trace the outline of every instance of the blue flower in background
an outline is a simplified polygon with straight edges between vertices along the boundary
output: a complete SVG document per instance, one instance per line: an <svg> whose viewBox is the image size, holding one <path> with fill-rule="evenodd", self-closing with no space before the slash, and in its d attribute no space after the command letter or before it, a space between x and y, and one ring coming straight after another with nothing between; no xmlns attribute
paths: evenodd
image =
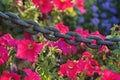
<svg viewBox="0 0 120 80"><path fill-rule="evenodd" d="M99 17L99 14L97 13L93 13L94 18L95 17Z"/></svg>
<svg viewBox="0 0 120 80"><path fill-rule="evenodd" d="M109 20L105 20L101 23L101 27L106 27L106 24L109 24L110 21Z"/></svg>
<svg viewBox="0 0 120 80"><path fill-rule="evenodd" d="M93 12L97 12L99 8L97 6L93 5L91 8L91 9Z"/></svg>
<svg viewBox="0 0 120 80"><path fill-rule="evenodd" d="M78 20L80 23L84 23L84 17L80 17Z"/></svg>
<svg viewBox="0 0 120 80"><path fill-rule="evenodd" d="M119 19L117 17L113 16L111 19L111 22L115 23L113 24L118 24L119 23Z"/></svg>
<svg viewBox="0 0 120 80"><path fill-rule="evenodd" d="M104 0L96 0L100 3Z"/></svg>
<svg viewBox="0 0 120 80"><path fill-rule="evenodd" d="M106 10L110 10L111 9L110 6L110 2L106 2L102 4L102 8Z"/></svg>
<svg viewBox="0 0 120 80"><path fill-rule="evenodd" d="M81 25L84 26L82 27L87 26L85 25L89 22L85 22L84 19L84 17L86 21L91 21L91 22L94 26L98 27L98 30L102 31L100 32L106 35L107 34L110 32L110 28L114 25L112 24L119 24L120 23L120 19L118 19L119 15L118 17L118 11L116 7L118 7L115 5L119 4L115 1L113 0L96 0L91 6L90 8L85 11L88 11L86 15L82 15L82 17L81 17L77 20L81 23L86 23ZM92 32L92 29L91 30Z"/></svg>
<svg viewBox="0 0 120 80"><path fill-rule="evenodd" d="M93 24L97 26L99 23L100 22L98 18L94 17L96 18L92 18L91 21Z"/></svg>
<svg viewBox="0 0 120 80"><path fill-rule="evenodd" d="M113 14L117 14L118 13L116 9L115 8L112 8L108 10Z"/></svg>
<svg viewBox="0 0 120 80"><path fill-rule="evenodd" d="M106 18L107 16L108 15L104 12L100 14L101 19L102 18Z"/></svg>
<svg viewBox="0 0 120 80"><path fill-rule="evenodd" d="M108 35L110 31L110 29L112 25L108 23L107 25L106 23L106 28L105 26L106 30L104 34L107 35Z"/></svg>
<svg viewBox="0 0 120 80"><path fill-rule="evenodd" d="M105 33L103 34L107 35L110 31L110 29L112 26L110 22L110 20L104 20L101 25L101 27L105 28Z"/></svg>

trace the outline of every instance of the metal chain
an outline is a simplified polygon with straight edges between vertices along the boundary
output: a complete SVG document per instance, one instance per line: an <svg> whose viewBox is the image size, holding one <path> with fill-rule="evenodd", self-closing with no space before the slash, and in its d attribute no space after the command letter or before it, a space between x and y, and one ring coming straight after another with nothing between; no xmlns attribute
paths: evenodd
<svg viewBox="0 0 120 80"><path fill-rule="evenodd" d="M35 34L40 33L38 32L42 33L45 38L52 41L56 41L60 39L61 38L63 38L64 39L66 43L76 46L83 42L84 43L90 48L95 49L99 49L103 46L101 45L106 45L108 48L112 50L120 48L116 45L120 40L120 38L112 38L103 40L103 39L97 36L88 36L87 38L83 38L82 36L75 32L73 32L71 31L65 34L61 34L60 31L55 28L51 27L42 28L38 23L32 20L28 20L24 21L19 18L15 13L9 12L4 12L6 13L0 12L0 20L5 24L10 27L15 28L13 27L18 26L20 27L25 31L29 33L34 35ZM96 42L96 44L93 44L94 39ZM74 36L74 40L73 38Z"/></svg>

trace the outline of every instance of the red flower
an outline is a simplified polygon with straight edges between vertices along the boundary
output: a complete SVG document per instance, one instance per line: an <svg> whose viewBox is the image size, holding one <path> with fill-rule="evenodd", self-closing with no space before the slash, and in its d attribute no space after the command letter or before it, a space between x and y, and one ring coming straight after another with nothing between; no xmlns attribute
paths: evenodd
<svg viewBox="0 0 120 80"><path fill-rule="evenodd" d="M103 72L103 76L102 76L101 80L120 80L120 74L119 74L107 69L106 68Z"/></svg>
<svg viewBox="0 0 120 80"><path fill-rule="evenodd" d="M83 14L85 13L84 3L84 0L76 0L76 5L80 11L82 15Z"/></svg>
<svg viewBox="0 0 120 80"><path fill-rule="evenodd" d="M96 31L90 34L96 36L97 36L104 40L105 39L107 38L98 32L100 31Z"/></svg>
<svg viewBox="0 0 120 80"><path fill-rule="evenodd" d="M55 42L50 42L52 43L48 44L48 47L52 47L57 46L61 51L62 49L62 53L65 55L67 55L71 53L75 54L77 51L77 47L75 46L71 46L73 45L68 44L63 40L65 39L59 39L59 40ZM56 28L63 34L67 33L69 30L67 26L63 25L63 23L60 23L54 26Z"/></svg>
<svg viewBox="0 0 120 80"><path fill-rule="evenodd" d="M77 50L77 47L75 46L73 46L67 43L62 39L60 39L57 43L58 48L61 49L63 54L67 56L68 55L71 53L76 54Z"/></svg>
<svg viewBox="0 0 120 80"><path fill-rule="evenodd" d="M38 55L41 50L42 50L43 46L42 44L35 43L34 41L26 40L22 40L18 42L17 49L17 54L16 55L18 58L25 59L31 62L36 62L37 60Z"/></svg>
<svg viewBox="0 0 120 80"><path fill-rule="evenodd" d="M8 50L2 46L0 46L0 65L5 64L3 63L7 62L9 57L8 56Z"/></svg>
<svg viewBox="0 0 120 80"><path fill-rule="evenodd" d="M81 69L82 73L83 72L85 71L88 77L89 76L93 76L95 72L99 74L100 76L101 72L101 67L98 63L97 60L93 60L92 58L92 54L88 52L84 52L82 55L81 59L78 61L78 64Z"/></svg>
<svg viewBox="0 0 120 80"><path fill-rule="evenodd" d="M77 62L73 62L69 60L68 59L67 63L63 64L60 66L60 70L59 70L58 74L62 76L66 76L67 75L69 79L75 80L77 76L77 74L81 72L81 70L77 64Z"/></svg>
<svg viewBox="0 0 120 80"><path fill-rule="evenodd" d="M0 76L0 80L13 80L11 79L16 80L21 80L20 77L21 76L17 74L12 72L10 73L7 71L3 71L2 75Z"/></svg>
<svg viewBox="0 0 120 80"><path fill-rule="evenodd" d="M103 40L105 40L107 38L98 32L100 31L96 31L92 33L89 35L97 36L101 38ZM109 51L107 47L108 46L103 45L102 46L99 50L99 52L106 51L104 50ZM94 42L95 44L95 41Z"/></svg>
<svg viewBox="0 0 120 80"><path fill-rule="evenodd" d="M62 22L60 23L59 23L53 27L57 29L63 34L67 33L69 30L68 26L65 26Z"/></svg>
<svg viewBox="0 0 120 80"><path fill-rule="evenodd" d="M75 32L79 33L78 34L84 38L85 38L90 35L89 30L84 30L80 27L79 27L75 29ZM80 45L83 46L85 46L85 43L82 42Z"/></svg>
<svg viewBox="0 0 120 80"><path fill-rule="evenodd" d="M26 76L25 76L24 80L41 80L41 77L39 75L39 73L38 75L35 71L34 73L31 69L25 69L24 72L28 75Z"/></svg>
<svg viewBox="0 0 120 80"><path fill-rule="evenodd" d="M33 40L33 38L31 34L26 32L24 32L24 39Z"/></svg>
<svg viewBox="0 0 120 80"><path fill-rule="evenodd" d="M98 63L97 60L88 60L90 61L86 61L86 63L84 67L85 72L86 70L87 76L93 76L95 72L99 74L100 76L101 72L101 67Z"/></svg>
<svg viewBox="0 0 120 80"><path fill-rule="evenodd" d="M80 27L79 27L75 29L75 33L76 32L84 38L85 38L90 35L89 30L84 30Z"/></svg>
<svg viewBox="0 0 120 80"><path fill-rule="evenodd" d="M71 0L53 0L53 2L59 10L65 11L67 9L73 7L73 4Z"/></svg>
<svg viewBox="0 0 120 80"><path fill-rule="evenodd" d="M92 54L86 51L86 53L85 51L82 55L82 58L80 59L85 60L91 60L92 58Z"/></svg>
<svg viewBox="0 0 120 80"><path fill-rule="evenodd" d="M0 35L4 34L2 33L4 32L0 31Z"/></svg>
<svg viewBox="0 0 120 80"><path fill-rule="evenodd" d="M14 1L19 2L21 0L16 0Z"/></svg>
<svg viewBox="0 0 120 80"><path fill-rule="evenodd" d="M35 5L39 8L42 13L45 14L49 12L53 9L53 5L51 4L50 0L32 0L32 1L34 4Z"/></svg>
<svg viewBox="0 0 120 80"><path fill-rule="evenodd" d="M9 46L12 40L13 42L14 38L10 35L12 34L7 33L9 34L5 34L4 36L0 37L0 44L3 46Z"/></svg>

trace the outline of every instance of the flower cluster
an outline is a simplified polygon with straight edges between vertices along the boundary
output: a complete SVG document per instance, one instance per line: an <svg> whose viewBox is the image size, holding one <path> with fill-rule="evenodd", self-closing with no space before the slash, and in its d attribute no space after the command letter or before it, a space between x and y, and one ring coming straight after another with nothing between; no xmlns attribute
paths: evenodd
<svg viewBox="0 0 120 80"><path fill-rule="evenodd" d="M94 2L93 3L91 7L86 9L86 15L81 15L83 16L79 17L78 21L80 24L84 24L80 26L86 27L85 26L87 21L89 21L92 23L90 24L92 28L92 26L98 27L99 31L105 35L109 34L110 30L110 28L114 25L112 24L116 24L120 23L120 19L118 17L118 10L116 9L117 5L117 0L116 2L113 0L105 0L107 1L102 0L98 0ZM88 15L91 15L89 18ZM91 12L92 10L92 14Z"/></svg>
<svg viewBox="0 0 120 80"><path fill-rule="evenodd" d="M0 80L13 80L11 79L16 80L21 80L21 76L18 74L14 72L3 71L2 75L0 76ZM40 75L30 69L26 69L23 71L27 74L24 78L24 80L31 80L29 79L34 80L41 80L40 76L38 76Z"/></svg>
<svg viewBox="0 0 120 80"><path fill-rule="evenodd" d="M102 67L99 63L98 65L98 61L93 59L93 55L92 54L88 52L84 52L82 55L82 56L78 61L74 61L68 60L67 63L63 64L60 66L60 70L59 70L58 74L62 76L66 76L70 79L68 80L77 80L77 76L78 76L83 73L88 76L93 76L94 79L96 79L96 77L101 76L101 79L99 80L119 80L120 78L120 74L114 72L108 69L106 69L102 70L101 67Z"/></svg>
<svg viewBox="0 0 120 80"><path fill-rule="evenodd" d="M15 56L16 58L26 60L30 62L37 62L37 58L40 51L42 51L43 46L40 42L39 44L34 42L33 40L28 40L24 38L21 40L15 39L9 34L4 34L4 35L0 37L0 66L1 68L4 64L9 63L10 60L11 62L11 57ZM20 73L19 75L16 71L18 70L13 70L14 66L13 69L12 67L10 71L12 72L10 72L5 70L3 71L1 77L0 75L0 80L10 80L12 79L17 80L21 80L21 78ZM32 72L31 69L25 69L24 72L28 75L23 79L26 80L30 80L28 79L36 80L40 80L40 76L35 72ZM16 54L11 56L11 51L14 51L12 50L16 51ZM14 61L13 59L12 61Z"/></svg>
<svg viewBox="0 0 120 80"><path fill-rule="evenodd" d="M2 69L2 66L9 64L13 64L11 65L9 70L3 69L1 73L0 80L10 80L8 79L21 80L21 79L28 80L30 79L35 80L41 80L42 77L39 76L39 74L42 74L43 76L44 72L41 72L45 64L49 63L47 61L41 68L42 63L45 63L41 61L47 59L45 55L48 55L46 56L55 60L60 60L60 55L62 58L62 56L67 58L66 61L62 62L62 65L60 61L60 63L58 67L57 68L59 67L59 71L57 71L59 75L63 77L66 76L70 79L68 80L77 80L77 78L82 78L78 75L85 75L83 77L88 76L86 77L91 77L94 79L100 78L100 80L105 80L109 79L114 80L119 80L120 78L120 74L113 71L106 67L106 68L103 69L102 70L103 66L108 66L104 64L104 65L100 63L101 61L97 60L93 54L95 54L87 51L85 43L81 43L80 46L82 46L85 50L81 53L79 54L77 46L74 46L69 44L65 42L63 38L59 39L58 41L54 42L44 39L45 40L41 43L42 42L35 42L31 34L25 32L24 35L25 36L21 39L13 38L10 33L4 35L0 37L0 66ZM100 34L99 31L97 31L90 33L89 30L84 30L80 27L78 28L76 28L75 32L76 32L82 36L84 38L85 38L91 35L97 36L103 39L104 41L106 38L106 37ZM68 26L65 26L62 22L52 26L55 28L59 30L62 34L65 34L70 31L69 30ZM110 50L108 50L107 46L103 45L101 49L97 52L94 53L100 53L102 55L104 52L104 58L103 57L100 59L104 60L102 59L106 58L110 56L107 56L107 53L110 53ZM51 47L61 50L61 53L57 56L53 56L55 52L56 51L51 52ZM38 66L33 68L40 68L39 73L38 75L38 73L30 69L31 68L30 65L33 66L31 65L35 64ZM69 56L71 52L73 56L80 55L78 58L80 58L73 61L70 59L66 57L70 57ZM39 53L43 50L43 46L48 49L47 51L43 51L44 54L40 55ZM55 65L51 67L53 68L56 66L57 62L54 63L50 62L50 64L54 64ZM19 61L17 64L13 62L17 60L16 59ZM20 72L24 73L25 76L23 78L23 76ZM93 40L93 44L96 44L96 41ZM40 59L41 63L40 66L38 61L39 61ZM71 39L74 40L75 36ZM22 61L23 62L19 64L20 61ZM33 35L37 37L38 35ZM119 63L115 65L118 65L119 67ZM21 67L23 69L18 69ZM112 79L110 75L114 76L112 77ZM43 36L39 36L40 38ZM53 55L50 57L48 56ZM26 66L27 64L27 67L23 67ZM64 63L66 62L67 60L67 63ZM12 65L15 64L17 65ZM37 39L39 38L35 38ZM14 50L14 54L13 52ZM48 60L50 60L49 58ZM99 59L99 56L98 57ZM45 59L44 58L45 56Z"/></svg>
<svg viewBox="0 0 120 80"><path fill-rule="evenodd" d="M93 76L95 72L99 74L101 74L100 66L97 61L92 59L92 54L88 52L84 52L82 55L81 59L80 59L77 61L73 62L69 60L68 59L67 63L61 65L60 67L59 74L62 76L66 76L66 74L69 78L70 79L75 79L76 80L78 74L84 72L85 72L87 76Z"/></svg>
<svg viewBox="0 0 120 80"><path fill-rule="evenodd" d="M79 7L78 8L83 15L85 13L84 6L84 0L32 0L33 4L39 8L39 10L43 13L41 14L45 14L52 11L55 7L56 8L61 11L63 12L69 8L75 7ZM16 0L16 2L20 2L20 0Z"/></svg>

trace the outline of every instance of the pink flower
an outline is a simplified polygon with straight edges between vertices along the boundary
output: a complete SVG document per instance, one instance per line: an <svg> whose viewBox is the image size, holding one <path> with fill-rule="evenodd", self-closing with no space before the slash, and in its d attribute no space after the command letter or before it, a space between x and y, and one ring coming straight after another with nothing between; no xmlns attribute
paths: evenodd
<svg viewBox="0 0 120 80"><path fill-rule="evenodd" d="M68 32L69 32L69 30L68 26L66 26L61 22L62 23L59 23L53 27L57 29L60 31L60 33L64 34Z"/></svg>
<svg viewBox="0 0 120 80"><path fill-rule="evenodd" d="M24 80L41 80L41 78L38 73L34 72L30 69L24 69L24 72L28 75L26 76L25 76Z"/></svg>
<svg viewBox="0 0 120 80"><path fill-rule="evenodd" d="M19 2L21 0L16 0L14 1Z"/></svg>
<svg viewBox="0 0 120 80"><path fill-rule="evenodd" d="M0 44L3 46L9 46L10 42L14 40L15 39L11 36L12 35L8 33L8 34L3 35L5 36L0 37Z"/></svg>
<svg viewBox="0 0 120 80"><path fill-rule="evenodd" d="M90 35L98 36L99 37L103 39L103 40L107 38L98 32L100 31L95 31L96 32L92 32Z"/></svg>
<svg viewBox="0 0 120 80"><path fill-rule="evenodd" d="M92 54L88 52L84 52L82 55L81 59L78 61L78 64L81 69L82 73L83 72L85 71L88 77L89 76L93 76L95 72L99 74L100 76L101 72L101 67L98 63L97 60L93 60L92 58Z"/></svg>
<svg viewBox="0 0 120 80"><path fill-rule="evenodd" d="M62 49L62 53L65 55L67 55L71 53L75 54L77 51L77 47L66 43L64 40L65 39L59 39L58 41L49 43L48 46L48 47L52 47L57 46L61 51ZM63 34L67 33L69 30L67 26L63 25L63 23L60 23L54 26L56 28Z"/></svg>
<svg viewBox="0 0 120 80"><path fill-rule="evenodd" d="M83 38L85 38L89 36L90 35L89 30L84 30L80 27L79 27L75 29L75 33L76 32ZM84 46L85 46L85 42L84 44L83 42L79 45Z"/></svg>
<svg viewBox="0 0 120 80"><path fill-rule="evenodd" d="M66 55L70 54L71 53L75 54L77 51L77 50L76 46L71 46L73 45L68 44L63 40L65 39L61 39L56 42L56 47L57 45L59 49L61 49L63 54ZM68 26L63 25L63 23L58 23L58 24L54 26L54 27L60 31L60 33L65 34L68 32L69 32L69 30Z"/></svg>
<svg viewBox="0 0 120 80"><path fill-rule="evenodd" d="M100 76L101 72L101 67L98 63L97 60L90 60L85 62L87 62L85 65L84 69L87 73L87 76L93 76L95 72L99 74Z"/></svg>
<svg viewBox="0 0 120 80"><path fill-rule="evenodd" d="M2 75L0 76L0 80L13 80L11 79L16 80L22 80L20 78L21 76L17 74L12 72L10 73L7 71L3 71Z"/></svg>
<svg viewBox="0 0 120 80"><path fill-rule="evenodd" d="M45 14L49 12L53 9L53 5L51 4L50 0L32 0L32 1L34 4L35 5L39 8L42 13Z"/></svg>
<svg viewBox="0 0 120 80"><path fill-rule="evenodd" d="M2 46L0 46L0 65L5 64L3 63L7 62L9 57L8 56L8 50Z"/></svg>
<svg viewBox="0 0 120 80"><path fill-rule="evenodd" d="M64 11L69 8L73 7L73 4L71 0L53 0L53 2L58 9Z"/></svg>
<svg viewBox="0 0 120 80"><path fill-rule="evenodd" d="M62 39L60 39L57 43L58 48L62 50L62 53L66 56L70 54L71 53L76 54L77 50L77 47L75 46L73 46L67 43Z"/></svg>
<svg viewBox="0 0 120 80"><path fill-rule="evenodd" d="M76 0L76 5L80 11L82 15L83 14L85 13L84 3L84 0Z"/></svg>
<svg viewBox="0 0 120 80"><path fill-rule="evenodd" d="M43 46L43 44L39 44L34 42L35 41L26 40L22 40L18 42L17 47L17 52L16 57L21 59L25 59L31 62L36 62L37 60L38 55L41 50L42 50Z"/></svg>
<svg viewBox="0 0 120 80"><path fill-rule="evenodd" d="M103 75L101 79L102 80L120 80L120 74L119 74L107 69L106 69L104 70L103 71Z"/></svg>
<svg viewBox="0 0 120 80"><path fill-rule="evenodd" d="M68 78L72 80L76 80L77 74L81 72L81 69L79 69L79 65L78 67L77 62L73 62L69 60L68 59L67 63L63 64L60 66L60 70L59 70L58 74L62 76L68 76Z"/></svg>
<svg viewBox="0 0 120 80"><path fill-rule="evenodd" d="M103 40L105 40L107 38L98 32L100 31L96 31L92 33L89 35L97 36L101 38ZM102 46L99 50L99 52L106 51L104 50L108 51L108 50L107 46L103 45ZM95 43L95 42L94 41L94 43Z"/></svg>
<svg viewBox="0 0 120 80"><path fill-rule="evenodd" d="M82 53L82 55L81 59L84 60L91 60L92 58L92 54L86 51L87 52Z"/></svg>
<svg viewBox="0 0 120 80"><path fill-rule="evenodd" d="M0 35L4 34L2 33L4 32L0 31Z"/></svg>
<svg viewBox="0 0 120 80"><path fill-rule="evenodd" d="M24 38L23 39L33 40L33 38L31 34L26 32L24 32Z"/></svg>
<svg viewBox="0 0 120 80"><path fill-rule="evenodd" d="M76 32L84 38L85 38L90 35L89 30L84 30L80 27L79 27L75 29L75 33Z"/></svg>

